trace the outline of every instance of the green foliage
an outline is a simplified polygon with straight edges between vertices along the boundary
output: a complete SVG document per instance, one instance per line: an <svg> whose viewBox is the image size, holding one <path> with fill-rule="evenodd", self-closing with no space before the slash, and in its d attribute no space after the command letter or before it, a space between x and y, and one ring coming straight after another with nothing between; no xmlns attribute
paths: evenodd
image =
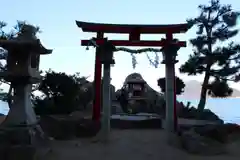
<svg viewBox="0 0 240 160"><path fill-rule="evenodd" d="M16 36L18 36L16 35L24 31L24 26L28 26L27 25L32 27L32 31L34 34L39 33L41 33L40 28L37 26L32 25L28 23L25 21L17 21L17 24L14 26L13 27L11 31L9 32L5 32L4 29L7 25L7 23L2 21L0 21L0 39L10 39Z"/></svg>
<svg viewBox="0 0 240 160"><path fill-rule="evenodd" d="M233 91L229 86L225 80L215 79L216 80L212 82L208 85L209 91L208 89L208 94L212 96L213 97L227 97L231 95Z"/></svg>
<svg viewBox="0 0 240 160"><path fill-rule="evenodd" d="M217 97L220 96L230 96L231 94L230 89L221 90L221 92L225 91L227 93L222 93L218 90L213 85L223 84L223 81L220 83L211 83L209 86L209 81L210 77L214 77L218 79L222 80L226 83L230 80L237 80L237 76L239 72L240 66L240 45L232 42L225 46L218 43L229 40L236 35L237 35L238 31L235 27L240 13L233 11L231 5L221 5L219 0L211 0L209 5L198 5L201 12L199 16L193 19L188 20L190 23L195 25L198 29L196 38L191 39L190 42L194 47L193 52L188 59L180 68L180 73L186 73L190 75L204 74L204 78L201 95L201 99L199 105L200 108L204 108L206 97L207 92L209 92L211 96Z"/></svg>
<svg viewBox="0 0 240 160"><path fill-rule="evenodd" d="M66 114L70 113L75 110L81 105L86 106L86 105L92 98L92 89L83 89L86 83L89 83L86 79L85 77L80 77L79 74L69 75L65 73L61 72L58 73L51 70L48 70L44 76L43 80L39 86L38 87L38 91L39 91L44 95L34 97L33 101L35 105L35 110L37 114Z"/></svg>
<svg viewBox="0 0 240 160"><path fill-rule="evenodd" d="M181 79L178 77L176 77L176 94L179 95L184 92L185 84L182 79ZM163 78L159 78L157 82L158 82L158 86L160 87L162 92L165 93L165 88L166 90L165 86L166 88L165 83L166 80L165 77Z"/></svg>
<svg viewBox="0 0 240 160"><path fill-rule="evenodd" d="M178 116L182 118L193 119L205 120L214 121L219 120L217 121L222 121L217 115L210 110L209 109L205 109L201 112L199 112L199 110L197 108L193 107L184 107L186 106L179 108Z"/></svg>

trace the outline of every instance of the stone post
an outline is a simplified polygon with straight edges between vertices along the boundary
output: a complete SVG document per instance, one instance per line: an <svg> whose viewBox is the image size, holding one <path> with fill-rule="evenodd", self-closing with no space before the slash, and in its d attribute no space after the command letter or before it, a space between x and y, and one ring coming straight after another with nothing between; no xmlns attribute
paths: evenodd
<svg viewBox="0 0 240 160"><path fill-rule="evenodd" d="M175 126L178 126L174 123L178 121L176 121L177 115L173 114L175 113L175 98L175 63L177 63L176 58L177 52L179 48L173 45L168 45L170 46L163 47L162 52L163 50L163 54L164 60L165 61L161 62L165 64L165 68L166 82L165 81L166 87L165 95L166 105L166 116L165 125L167 133L168 136L169 134L169 138L170 140L172 136L171 136L175 131Z"/></svg>
<svg viewBox="0 0 240 160"><path fill-rule="evenodd" d="M111 65L114 64L115 64L113 57L113 52L115 47L106 39L105 38L105 42L103 45L99 46L100 56L101 62L104 66L103 77L102 99L103 110L102 123L101 136L101 140L105 141L104 142L108 141L109 137L110 130L111 126L110 125L111 107L111 95L110 84L111 78L110 74L111 70Z"/></svg>
<svg viewBox="0 0 240 160"><path fill-rule="evenodd" d="M110 131L110 120L111 110L111 106L110 83L110 64L104 64L103 79L103 100L102 98L103 104L103 110L102 125L103 135L104 135L103 139L106 140L108 139Z"/></svg>

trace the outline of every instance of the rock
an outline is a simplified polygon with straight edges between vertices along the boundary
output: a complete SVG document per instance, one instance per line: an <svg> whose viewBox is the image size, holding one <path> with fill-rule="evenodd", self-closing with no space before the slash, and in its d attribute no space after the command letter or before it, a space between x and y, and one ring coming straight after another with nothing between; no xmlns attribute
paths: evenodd
<svg viewBox="0 0 240 160"><path fill-rule="evenodd" d="M151 111L149 107L149 103L146 101L131 100L130 102L129 100L129 106L131 109L131 114L144 113L151 113L154 111Z"/></svg>
<svg viewBox="0 0 240 160"><path fill-rule="evenodd" d="M75 128L76 132L76 137L92 137L96 136L99 131L100 131L101 127L101 123L99 122L95 122L90 119L88 120L84 120L80 123L76 125L76 130Z"/></svg>
<svg viewBox="0 0 240 160"><path fill-rule="evenodd" d="M226 149L224 144L217 141L213 139L207 138L209 137L201 136L200 134L196 133L194 129L190 129L190 130L182 132L179 137L182 145L182 148L186 150L188 152L193 154L208 155L216 155L226 153Z"/></svg>
<svg viewBox="0 0 240 160"><path fill-rule="evenodd" d="M35 147L32 145L20 145L4 146L0 145L0 155L1 159L6 160L21 160L19 159L26 160L35 160L36 158L36 147Z"/></svg>
<svg viewBox="0 0 240 160"><path fill-rule="evenodd" d="M134 104L131 104L134 113L144 112L147 113L152 113L165 114L163 113L164 111L164 96L163 94L156 91L152 88L146 83L144 86L144 94L143 94L146 99L141 101L137 100L133 101ZM125 80L122 89L125 88L128 83L128 82L133 81L136 79L139 81L140 80L144 82L146 82L141 75L142 74L137 73L133 73L129 75L128 75ZM122 90L118 90L116 93L116 95L120 95L122 94L118 92L123 92ZM124 107L126 106L121 106ZM125 110L127 109L122 109Z"/></svg>
<svg viewBox="0 0 240 160"><path fill-rule="evenodd" d="M6 150L9 150L6 152L8 152L6 156L7 156L7 159L12 160L21 160L19 159L24 160L24 159L27 160L35 160L36 158L36 148L30 145L26 146L12 146Z"/></svg>
<svg viewBox="0 0 240 160"><path fill-rule="evenodd" d="M227 123L223 125L230 135L231 134L240 134L240 126L237 124Z"/></svg>
<svg viewBox="0 0 240 160"><path fill-rule="evenodd" d="M134 129L132 128L137 129L161 129L162 127L161 119L159 118L154 118L156 119L139 120L133 120L135 121L129 120L115 119L111 119L111 128L124 129Z"/></svg>
<svg viewBox="0 0 240 160"><path fill-rule="evenodd" d="M235 135L239 135L240 133L240 127L238 125L234 124L217 124L215 125L207 125L199 127L195 127L195 131L199 134L206 137L210 138L222 143L227 143L231 137L228 136Z"/></svg>
<svg viewBox="0 0 240 160"><path fill-rule="evenodd" d="M75 125L76 127L77 120L72 120L70 116L66 115L50 115L46 116L42 116L40 122L40 124L43 130L48 136L52 137L57 140L63 140L70 139L74 137L75 137Z"/></svg>
<svg viewBox="0 0 240 160"><path fill-rule="evenodd" d="M113 100L112 103L111 113L114 114L120 114L124 113L120 104L117 100Z"/></svg>
<svg viewBox="0 0 240 160"><path fill-rule="evenodd" d="M239 149L240 143L239 139L237 140L235 140L227 144L227 149L229 154L233 156L240 157L240 154Z"/></svg>
<svg viewBox="0 0 240 160"><path fill-rule="evenodd" d="M227 134L228 136L227 130L224 129L223 126L219 125L206 125L204 126L196 127L194 128L195 132L202 136L212 139L219 142L224 143L227 141Z"/></svg>
<svg viewBox="0 0 240 160"><path fill-rule="evenodd" d="M101 124L93 121L90 119L85 119L75 115L79 115L81 114L74 112L76 113L74 113L70 115L57 115L45 116L41 117L40 123L44 131L50 137L57 140L66 140L71 139L75 137L92 137L96 135L100 129L101 128Z"/></svg>
<svg viewBox="0 0 240 160"><path fill-rule="evenodd" d="M129 75L128 75L125 80L122 88L116 91L115 92L115 88L112 84L110 87L111 88L112 110L112 114L127 113L129 113L129 107L132 112L130 113L137 113L141 112L148 113L156 113L160 115L164 118L165 116L166 110L166 106L164 94L158 92L152 88L146 83L145 82L144 90L144 94L145 100L134 100L131 102L128 101L126 96L128 96L127 87L128 82L136 80L146 82L141 75L142 74L137 73L133 73ZM214 121L216 120L220 122L218 123L223 123L223 122L217 115L210 111L211 110L206 109L202 112L200 112L194 107L190 107L190 102L188 106L183 106L185 105L181 102L177 102L177 112L179 117L183 118L196 119ZM87 83L85 87L87 88L91 88L93 84L94 83ZM92 107L87 106L85 110L92 110Z"/></svg>

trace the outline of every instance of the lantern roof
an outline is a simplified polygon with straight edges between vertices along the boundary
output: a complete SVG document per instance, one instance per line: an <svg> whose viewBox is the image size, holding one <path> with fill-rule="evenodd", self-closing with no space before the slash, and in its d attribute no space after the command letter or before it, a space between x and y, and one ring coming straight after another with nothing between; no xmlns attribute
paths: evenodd
<svg viewBox="0 0 240 160"><path fill-rule="evenodd" d="M38 54L51 54L52 52L52 50L48 49L45 48L40 41L36 36L35 33L32 32L32 28L27 25L25 31L24 29L15 37L8 39L0 39L0 47L1 47L7 50L12 50L10 49L19 50L30 51L30 52Z"/></svg>

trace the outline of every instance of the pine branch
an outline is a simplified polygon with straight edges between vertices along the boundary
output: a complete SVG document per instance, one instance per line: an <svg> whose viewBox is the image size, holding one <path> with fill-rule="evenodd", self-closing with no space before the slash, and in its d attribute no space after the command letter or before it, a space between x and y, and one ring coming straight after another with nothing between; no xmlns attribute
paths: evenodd
<svg viewBox="0 0 240 160"><path fill-rule="evenodd" d="M235 77L228 78L224 77L221 77L217 75L211 75L211 76L224 81L229 81L236 82L236 81Z"/></svg>

